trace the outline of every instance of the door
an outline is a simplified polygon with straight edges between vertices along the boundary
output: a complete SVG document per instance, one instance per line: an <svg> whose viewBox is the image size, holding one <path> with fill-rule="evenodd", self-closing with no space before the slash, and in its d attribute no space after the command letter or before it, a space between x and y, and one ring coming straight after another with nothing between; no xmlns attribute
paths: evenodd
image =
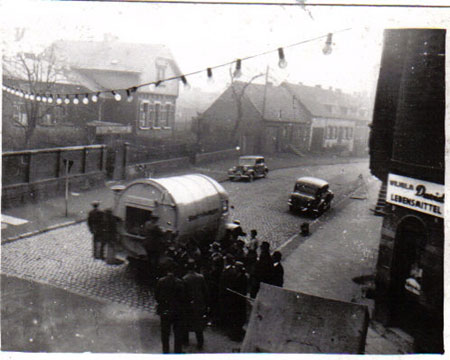
<svg viewBox="0 0 450 360"><path fill-rule="evenodd" d="M316 127L318 128L313 128L310 151L317 152L323 151L322 150L323 146L324 132L324 128L322 128Z"/></svg>

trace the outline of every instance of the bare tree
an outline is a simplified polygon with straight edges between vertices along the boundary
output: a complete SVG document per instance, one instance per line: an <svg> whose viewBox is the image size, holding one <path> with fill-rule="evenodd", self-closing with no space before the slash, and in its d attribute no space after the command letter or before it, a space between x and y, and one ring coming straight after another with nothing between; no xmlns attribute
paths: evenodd
<svg viewBox="0 0 450 360"><path fill-rule="evenodd" d="M236 143L239 135L243 117L243 99L246 90L251 83L258 78L265 75L263 72L254 76L247 82L243 83L241 82L237 83L236 78L230 68L231 86L232 94L234 99L236 103L237 115L236 120L233 126L232 130L230 134L230 142L234 144Z"/></svg>
<svg viewBox="0 0 450 360"><path fill-rule="evenodd" d="M57 82L62 76L62 69L57 66L54 51L50 50L37 54L26 53L22 52L10 57L3 56L3 76L5 85L18 88L35 96L48 96L54 91L54 87ZM16 126L23 130L23 147L28 148L32 137L37 125L42 119L53 111L55 104L41 101L28 101L15 95L9 95L5 97L5 101L9 101L11 106L19 106L24 109L25 117L16 117L12 116L10 120Z"/></svg>

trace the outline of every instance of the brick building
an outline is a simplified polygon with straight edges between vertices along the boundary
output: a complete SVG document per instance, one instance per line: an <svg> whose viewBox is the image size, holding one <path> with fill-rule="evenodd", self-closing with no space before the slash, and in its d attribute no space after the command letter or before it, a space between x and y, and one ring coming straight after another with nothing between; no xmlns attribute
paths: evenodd
<svg viewBox="0 0 450 360"><path fill-rule="evenodd" d="M379 196L386 202L380 213L384 216L380 240L376 279L375 319L385 325L402 328L414 337L417 352L432 353L443 353L444 200L445 158L445 30L433 29L385 29L384 44L370 142L370 170L384 183Z"/></svg>
<svg viewBox="0 0 450 360"><path fill-rule="evenodd" d="M364 154L367 147L369 129L368 124L368 107L362 108L362 100L350 102L351 97L333 89L325 90L318 86L314 87L284 83L278 86L270 84L248 84L241 82L235 82L199 117L200 125L202 129L202 141L217 144L228 142L230 146L239 145L244 153L263 153L267 154L291 149L302 152L311 151L321 152L327 149ZM237 140L233 144L230 135L234 130L237 134ZM345 115L335 113L336 110L343 112L345 108ZM239 102L241 107L241 115L239 120Z"/></svg>
<svg viewBox="0 0 450 360"><path fill-rule="evenodd" d="M102 42L86 41L56 41L44 52L43 56L51 54L59 71L65 80L53 82L50 89L46 83L37 84L38 90L54 98L63 93L79 94L79 105L74 105L72 95L70 104L57 105L54 101L50 110L45 123L39 123L37 131L39 138L50 138L48 142L38 147L53 145L71 145L69 138L62 144L57 143L63 133L67 132L78 135L72 138L78 143L103 143L118 137L127 138L134 141L154 139L163 139L171 136L174 127L176 103L179 85L177 80L162 83L158 86L146 86L138 88L130 99L126 90L140 84L161 80L180 75L178 67L169 49L163 45L137 44L125 43L109 38ZM20 117L24 118L22 110L27 100L8 94L10 100L3 113L3 123L14 123L13 119ZM11 87L27 89L27 77L4 71L3 83ZM86 93L101 92L97 104L90 101L87 105L82 102ZM117 93L121 96L121 101L117 101L109 90L123 89ZM79 119L74 122L74 111Z"/></svg>

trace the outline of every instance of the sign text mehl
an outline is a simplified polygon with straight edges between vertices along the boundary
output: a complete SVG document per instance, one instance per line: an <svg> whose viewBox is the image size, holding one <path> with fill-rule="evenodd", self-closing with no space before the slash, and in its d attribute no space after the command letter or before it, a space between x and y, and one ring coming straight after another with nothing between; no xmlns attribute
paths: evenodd
<svg viewBox="0 0 450 360"><path fill-rule="evenodd" d="M389 173L387 190L386 201L391 204L404 207L434 216L444 218L444 194L445 190L444 185L434 183Z"/></svg>

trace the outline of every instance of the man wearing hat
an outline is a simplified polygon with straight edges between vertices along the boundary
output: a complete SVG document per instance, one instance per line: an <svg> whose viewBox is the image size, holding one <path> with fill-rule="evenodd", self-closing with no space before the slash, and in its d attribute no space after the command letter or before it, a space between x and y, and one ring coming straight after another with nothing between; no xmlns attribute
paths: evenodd
<svg viewBox="0 0 450 360"><path fill-rule="evenodd" d="M87 224L90 231L93 237L93 255L95 259L103 259L104 257L102 246L102 242L103 212L99 209L100 201L94 201L91 203L92 207L88 215Z"/></svg>
<svg viewBox="0 0 450 360"><path fill-rule="evenodd" d="M159 226L157 222L159 218L158 216L152 213L150 216L150 220L146 221L144 225L144 237L145 235L144 245L150 265L150 269L153 274L157 274L159 263L159 259L163 252L164 240L164 233L160 226Z"/></svg>
<svg viewBox="0 0 450 360"><path fill-rule="evenodd" d="M204 328L204 321L207 310L207 301L208 295L206 282L204 276L196 272L196 262L194 259L190 258L187 263L187 274L182 278L185 284L188 303L187 310L185 316L186 325L185 332L185 344L189 344L189 331L192 330L195 332L197 341L197 348L202 350L204 342L203 330Z"/></svg>

